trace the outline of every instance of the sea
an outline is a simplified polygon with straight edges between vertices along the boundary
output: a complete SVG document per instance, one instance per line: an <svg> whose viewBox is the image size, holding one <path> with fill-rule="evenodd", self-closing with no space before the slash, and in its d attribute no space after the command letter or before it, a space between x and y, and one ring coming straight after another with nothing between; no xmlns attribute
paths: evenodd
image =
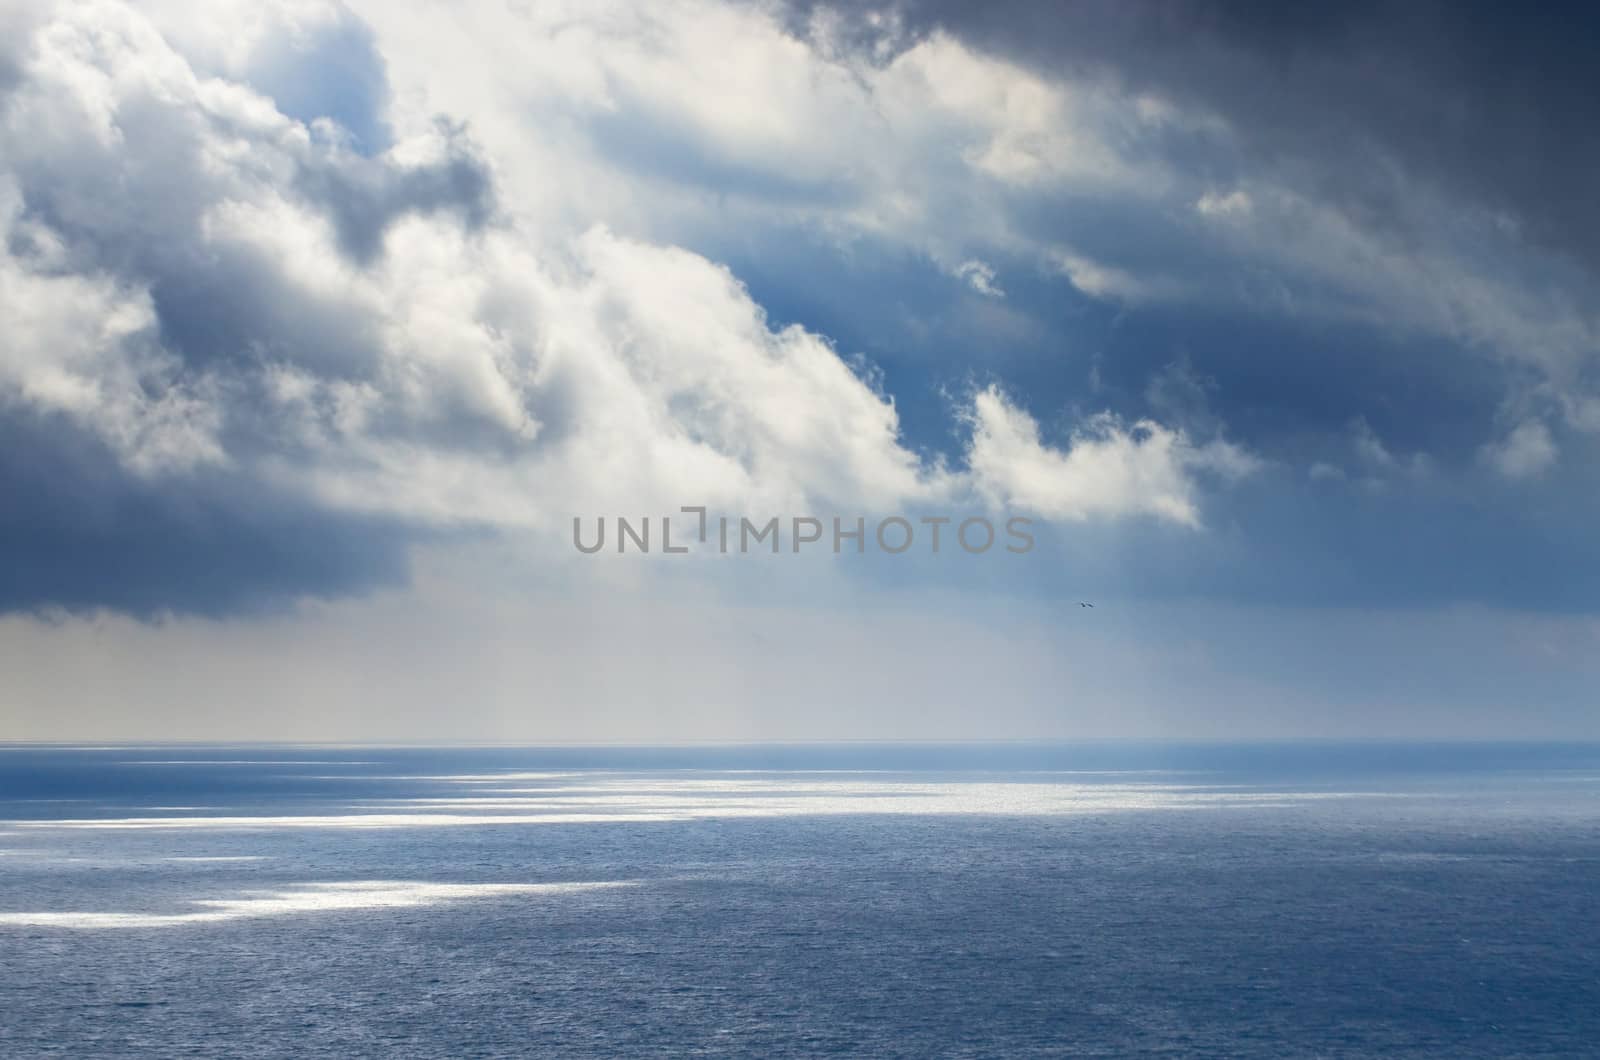
<svg viewBox="0 0 1600 1060"><path fill-rule="evenodd" d="M1600 1057L1600 747L1590 745L1305 743L1282 744L872 745L660 748L441 748L340 746L0 746L0 1056L11 1057L1302 1057Z"/></svg>

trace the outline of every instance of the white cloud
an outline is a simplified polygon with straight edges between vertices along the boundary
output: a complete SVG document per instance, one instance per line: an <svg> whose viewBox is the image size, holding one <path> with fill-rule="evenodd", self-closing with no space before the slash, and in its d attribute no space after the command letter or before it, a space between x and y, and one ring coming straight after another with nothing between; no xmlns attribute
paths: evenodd
<svg viewBox="0 0 1600 1060"><path fill-rule="evenodd" d="M854 502L914 498L925 488L919 462L899 445L894 407L854 375L824 340L797 327L775 330L729 272L692 253L618 238L602 230L551 243L512 223L473 233L451 218L400 209L377 233L387 253L370 266L350 261L340 240L338 208L306 194L307 173L354 181L422 171L442 156L437 126L402 141L374 169L283 116L244 86L200 78L139 15L115 4L63 8L38 37L27 83L6 110L4 133L11 243L27 249L0 262L0 293L9 321L0 381L30 404L75 416L109 440L135 470L223 460L315 491L335 505L428 518L517 523L582 502L728 502L755 494ZM164 349L154 306L157 290L208 289L206 270L224 266L222 303L167 308L201 318L208 348ZM250 410L230 403L242 387L267 401L265 422L245 422ZM27 195L71 240L21 216Z"/></svg>
<svg viewBox="0 0 1600 1060"><path fill-rule="evenodd" d="M1097 517L1152 516L1197 528L1200 524L1196 471L1235 479L1256 471L1258 461L1238 447L1218 439L1196 446L1182 433L1147 420L1128 425L1105 413L1074 434L1064 450L1043 444L1037 424L1027 413L1012 404L993 386L976 394L973 409L973 432L969 460L977 488L996 503L1013 506L1053 519L1076 521Z"/></svg>
<svg viewBox="0 0 1600 1060"><path fill-rule="evenodd" d="M730 226L749 226L757 239L787 225L805 225L845 244L878 238L923 254L948 272L968 260L993 261L990 251L1028 257L1041 252L1037 234L1013 218L1006 201L1062 192L1153 199L1175 183L1163 161L1143 149L1132 162L1126 145L1189 121L1178 109L1098 84L1053 81L937 33L915 41L899 37L890 19L880 20L875 45L864 50L842 44L831 12L814 15L809 38L795 36L770 8L702 0L674 0L650 5L604 0L583 4L546 3L515 9L493 4L464 4L449 8L357 2L378 36L396 93L393 117L401 128L424 126L437 111L471 117L474 133L522 191L512 209L545 227L602 221L615 231L653 241L682 242L724 236Z"/></svg>
<svg viewBox="0 0 1600 1060"><path fill-rule="evenodd" d="M1479 454L1487 464L1504 477L1514 479L1537 477L1554 464L1558 457L1558 449L1547 426L1542 421L1528 420L1519 424L1504 437L1483 447Z"/></svg>
<svg viewBox="0 0 1600 1060"><path fill-rule="evenodd" d="M980 294L993 298L1004 298L1004 292L998 284L995 268L980 260L970 259L955 267L955 275Z"/></svg>
<svg viewBox="0 0 1600 1060"><path fill-rule="evenodd" d="M1142 278L1122 269L1104 264L1065 250L1056 248L1047 252L1046 257L1055 269L1065 275L1074 288L1091 297L1132 302L1175 294L1179 285L1166 278Z"/></svg>
<svg viewBox="0 0 1600 1060"><path fill-rule="evenodd" d="M423 14L378 18L400 78L393 147L373 157L358 156L339 137L286 116L244 83L200 73L174 41L223 71L249 67L226 44L178 27L173 5L157 5L158 25L125 4L61 5L36 35L24 82L7 102L0 131L0 172L13 251L0 260L0 302L10 313L0 386L38 408L70 414L109 442L126 467L142 475L214 464L336 509L438 524L541 525L581 512L672 510L685 503L763 508L809 504L880 510L977 491L1062 518L1143 514L1197 524L1196 470L1242 469L1246 458L1219 442L1200 448L1161 426L1097 419L1066 454L1041 447L1028 418L992 393L978 396L970 475L922 460L902 445L894 403L857 375L823 337L798 326L774 328L735 276L699 254L590 225L539 226L541 186L581 187L584 169L550 182L524 176L501 105L472 112L474 140L424 111L439 99L473 105L466 69L444 61L421 68L405 32L437 27ZM871 89L752 11L686 3L678 14L707 13L706 24L620 7L606 17L502 27L490 8L473 8L467 26L535 49L499 71L536 71L524 86L602 112L647 101L685 123L724 160L759 166L811 142L839 153L788 173L805 182L848 171L846 156L882 128L876 107L897 108L889 127L916 140L917 93L937 86L933 120L965 122L970 167L1030 181L1040 166L1100 172L1108 163L1058 146L1046 135L1066 107L1058 90L936 39L872 73ZM250 23L250 33L309 32L338 20L313 4ZM540 66L575 39L609 64L598 82L570 62ZM1000 296L988 263L970 258L955 270L982 293ZM911 156L863 150L872 164L907 165ZM492 178L502 195L491 210L483 189ZM453 89L433 85L428 70L445 70ZM515 139L538 140L522 122Z"/></svg>
<svg viewBox="0 0 1600 1060"><path fill-rule="evenodd" d="M1195 203L1196 210L1207 217L1224 218L1249 214L1253 205L1248 194L1240 188L1224 193L1208 190Z"/></svg>

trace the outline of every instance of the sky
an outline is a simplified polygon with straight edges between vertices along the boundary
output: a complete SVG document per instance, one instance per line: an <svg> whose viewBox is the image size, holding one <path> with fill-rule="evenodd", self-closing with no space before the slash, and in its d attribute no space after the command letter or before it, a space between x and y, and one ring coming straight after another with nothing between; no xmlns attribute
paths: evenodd
<svg viewBox="0 0 1600 1060"><path fill-rule="evenodd" d="M231 0L0 0L0 740L602 741L1600 738L1600 564L1593 541L1600 428L1600 129L1592 11L1473 3L874 2ZM663 553L661 519L679 543L697 528L689 508L781 527L780 551ZM796 517L866 527L865 547L791 546ZM617 517L654 523L653 551L616 552ZM948 536L972 518L998 528L996 547L969 553ZM574 545L604 518L613 538L593 555Z"/></svg>

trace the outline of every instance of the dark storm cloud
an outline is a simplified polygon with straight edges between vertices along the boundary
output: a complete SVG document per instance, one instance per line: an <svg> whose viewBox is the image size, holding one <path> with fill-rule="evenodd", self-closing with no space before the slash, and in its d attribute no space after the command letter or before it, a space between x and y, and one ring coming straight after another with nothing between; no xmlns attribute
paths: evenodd
<svg viewBox="0 0 1600 1060"><path fill-rule="evenodd" d="M870 350L893 394L911 445L933 451L959 451L962 441L950 427L950 397L976 379L998 379L1039 421L1047 441L1060 446L1086 416L1107 408L1130 420L1148 415L1203 440L1219 432L1274 461L1271 469L1204 512L1204 532L1142 523L1039 528L1046 569L945 560L873 569L867 575L906 586L953 580L975 591L1227 600L1265 605L1416 608L1474 604L1571 614L1600 612L1600 583L1589 529L1600 519L1586 482L1594 447L1582 437L1562 437L1571 458L1538 484L1503 482L1478 462L1478 452L1504 392L1504 369L1489 360L1464 358L1438 338L1398 338L1363 325L1305 323L1201 305L1154 306L1131 313L1078 295L1020 266L1006 272L1008 300L1047 322L1036 338L988 351L960 331L961 285L913 258L866 260L858 247L852 270L828 265L823 249L795 252L781 262L728 255L777 319L803 318L848 348Z"/></svg>
<svg viewBox="0 0 1600 1060"><path fill-rule="evenodd" d="M1187 0L1058 4L1028 0L791 4L790 29L885 61L938 32L1052 78L1163 98L1188 115L1218 115L1222 126L1164 130L1154 147L1180 181L1176 199L1110 198L1067 186L1027 189L1006 204L1014 228L1177 292L1167 297L1082 300L1029 278L1030 263L991 254L1012 309L1043 325L1039 341L1015 343L973 369L1001 377L1055 438L1083 414L1103 407L1207 432L1219 428L1273 462L1275 471L1210 515L1204 536L1141 528L1067 529L1076 583L1106 591L1390 607L1475 602L1516 608L1595 612L1600 600L1586 528L1600 515L1586 500L1596 447L1581 421L1561 422L1566 397L1592 392L1592 318L1600 260L1600 202L1591 189L1600 164L1600 71L1591 58L1600 18L1589 6L1419 3L1279 4ZM1202 190L1236 187L1290 190L1301 205L1283 213L1265 194L1255 202L1253 244L1243 253L1184 210ZM1508 483L1484 458L1485 444L1531 413L1551 421L1561 460L1541 477ZM1306 232L1326 207L1365 242L1325 250ZM847 342L887 325L834 308ZM936 371L961 361L935 334L923 344ZM871 305L869 285L858 280L842 304ZM1364 268L1404 263L1378 281ZM1570 321L1544 331L1556 313L1572 307ZM869 349L890 341L881 333L860 341ZM827 313L805 318L827 331Z"/></svg>
<svg viewBox="0 0 1600 1060"><path fill-rule="evenodd" d="M324 379L366 380L379 370L380 348L369 319L314 294L245 244L201 247L189 216L154 238L107 227L61 221L58 228L86 269L110 271L149 290L161 347L181 359L169 372L177 379L218 378L228 381L212 395L225 409L223 441L245 465L142 477L129 471L97 440L64 419L12 402L0 402L0 554L7 557L0 579L0 611L105 607L144 617L170 612L220 615L280 606L303 597L328 597L360 592L405 579L407 547L427 534L399 521L357 517L260 485L249 464L271 450L292 458L295 449L260 398L260 371L271 362L308 364ZM362 262L377 255L384 228L406 212L452 211L469 225L484 223L492 196L486 170L460 152L437 165L404 169L353 156L317 167L303 185L306 196L330 213L345 251ZM22 187L33 220L60 220L48 182ZM131 199L123 206L131 219L141 212Z"/></svg>
<svg viewBox="0 0 1600 1060"><path fill-rule="evenodd" d="M1508 369L1491 359L1464 356L1448 342L1428 335L1399 335L1372 323L1334 319L1312 322L1253 311L1227 302L1180 301L1130 308L1080 294L1055 275L1041 273L1029 262L995 256L1008 296L997 306L923 260L864 242L843 262L826 246L795 234L781 257L730 242L708 250L729 263L777 322L801 321L834 339L842 349L864 351L882 371L910 445L958 459L964 439L950 418L951 397L976 379L1001 381L1044 425L1066 427L1105 408L1132 419L1148 416L1206 438L1221 430L1253 450L1304 467L1315 461L1350 462L1350 425L1361 417L1398 453L1423 451L1446 466L1472 464L1505 394ZM1003 336L983 311L1011 313L1023 324ZM1098 232L1108 216L1135 215L1114 206L1091 217L1088 227ZM1200 261L1215 274L1231 267L1215 254ZM1197 407L1193 390L1203 390L1204 407ZM1191 393L1178 401L1179 385Z"/></svg>
<svg viewBox="0 0 1600 1060"><path fill-rule="evenodd" d="M938 29L1050 75L1113 77L1120 85L1224 116L1248 152L1250 166L1267 168L1373 225L1400 226L1394 235L1405 238L1404 185L1417 180L1515 218L1527 238L1600 268L1600 198L1593 194L1594 175L1600 168L1600 126L1593 121L1593 101L1600 96L1600 65L1593 62L1593 43L1600 32L1600 11L1580 2L1527 5L1419 0L1309 4L1196 0L1061 3L1031 0L812 3L802 0L791 7L798 30L818 7L840 12L863 44L884 34L863 16L893 11L907 34L902 44Z"/></svg>
<svg viewBox="0 0 1600 1060"><path fill-rule="evenodd" d="M403 582L407 573L407 546L422 536L395 523L331 513L223 471L198 471L176 478L145 479L129 474L102 443L62 419L0 402L0 574L0 612L110 609L149 619L173 612L218 616L276 608L306 597L331 597Z"/></svg>
<svg viewBox="0 0 1600 1060"><path fill-rule="evenodd" d="M494 209L493 179L460 127L440 123L435 158L402 164L389 154L365 155L342 137L297 139L239 117L239 110L208 108L130 80L116 104L114 137L96 137L62 96L25 83L13 55L27 50L10 39L0 46L0 76L35 92L27 107L57 110L49 138L17 137L0 156L15 212L1 262L45 291L0 329L22 353L19 372L49 381L52 372L82 373L63 335L104 302L56 303L49 284L75 277L115 287L127 308L154 315L129 343L125 360L106 355L88 394L118 393L137 404L179 393L207 404L225 460L143 468L128 458L126 426L104 422L117 414L85 397L71 416L29 397L28 385L0 400L0 611L106 607L146 617L164 612L222 614L274 606L299 598L354 593L404 578L407 546L428 532L390 520L354 515L262 480L262 460L316 460L265 393L270 372L287 365L317 381L369 385L382 371L382 346L373 314L335 293L318 290L262 241L228 231L225 209L257 193L253 176L272 173L285 199L328 218L341 250L360 268L374 263L388 228L409 214L445 214L470 231L487 224ZM364 28L260 60L292 89L294 64L315 64L327 48L355 47L340 75L317 76L299 88L332 90L352 78L367 88L341 103L337 93L304 115L356 121L356 147L371 147L380 131L370 120L382 98L381 68ZM221 142L251 153L256 169L219 167L214 153ZM48 323L31 332L34 310ZM136 376L127 390L119 370Z"/></svg>
<svg viewBox="0 0 1600 1060"><path fill-rule="evenodd" d="M1395 443L1458 466L1519 416L1563 417L1565 396L1587 392L1600 258L1600 203L1587 186L1600 158L1600 134L1588 113L1600 87L1576 7L1551 6L1520 14L1487 4L1377 3L1307 5L1168 0L1126 3L800 2L790 6L790 29L884 62L937 32L1073 84L1111 84L1124 97L1149 93L1191 116L1217 114L1224 124L1178 121L1119 147L1173 178L1155 195L1054 182L1006 190L1003 211L1011 232L1036 245L1061 246L1130 280L1126 290L1090 291L1105 307L1085 306L1059 274L1036 279L1039 264L996 246L983 254L999 271L1008 309L1033 326L981 350L984 364L1033 397L1036 413L1103 402L1126 413L1144 414L1136 399L1165 365L1181 357L1216 384L1214 414L1243 441L1286 458L1339 443L1352 419L1364 417ZM856 277L838 309L822 306L796 317L845 342L902 361L905 347L928 347L923 370L948 374L973 365L975 346L875 334L891 328L847 307L916 300L895 277L874 289ZM1201 195L1232 188L1258 193L1237 220L1201 215ZM916 318L948 321L948 307L936 303ZM861 325L835 333L831 321L851 316ZM762 299L795 300L767 283ZM1099 390L1084 390L1091 358Z"/></svg>

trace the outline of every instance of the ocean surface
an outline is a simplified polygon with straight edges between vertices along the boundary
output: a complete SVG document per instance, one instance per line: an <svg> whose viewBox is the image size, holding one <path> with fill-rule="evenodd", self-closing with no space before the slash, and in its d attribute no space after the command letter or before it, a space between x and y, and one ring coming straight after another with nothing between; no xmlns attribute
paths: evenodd
<svg viewBox="0 0 1600 1060"><path fill-rule="evenodd" d="M1097 744L1085 747L813 747L686 749L381 749L361 747L0 747L0 1057L950 1056L1488 1057L1600 1056L1600 748L1579 746L1174 746Z"/></svg>

